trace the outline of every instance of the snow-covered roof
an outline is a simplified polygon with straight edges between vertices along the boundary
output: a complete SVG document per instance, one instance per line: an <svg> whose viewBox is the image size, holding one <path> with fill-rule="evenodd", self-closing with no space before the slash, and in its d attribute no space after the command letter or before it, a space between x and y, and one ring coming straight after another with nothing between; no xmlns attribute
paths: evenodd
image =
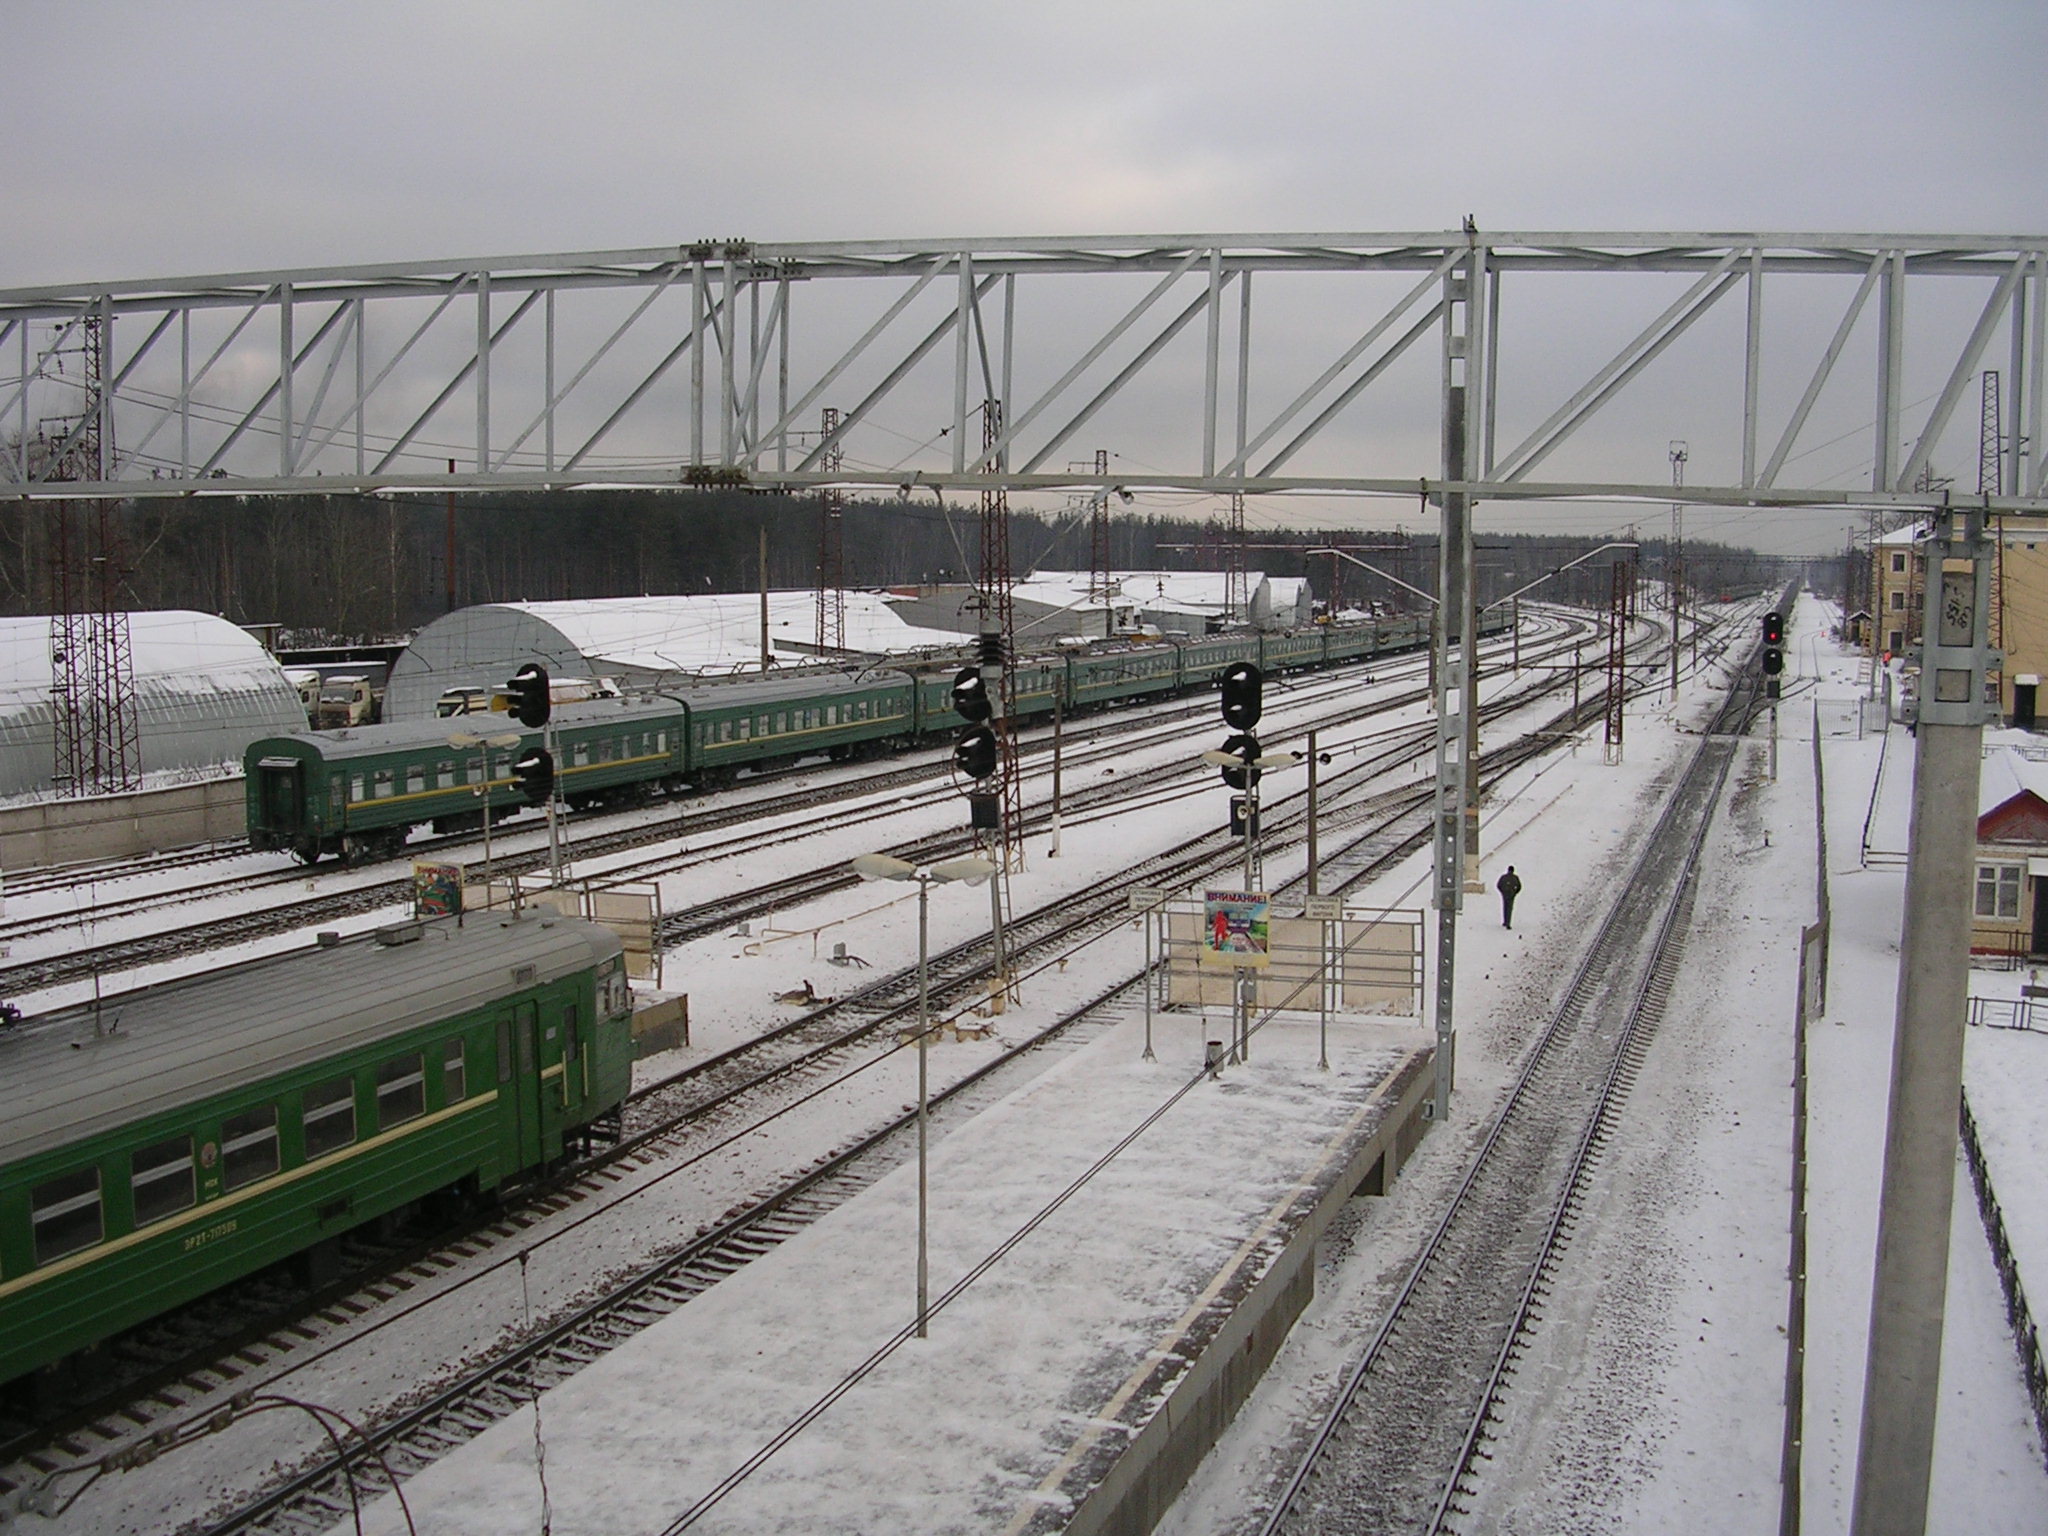
<svg viewBox="0 0 2048 1536"><path fill-rule="evenodd" d="M761 665L761 598L759 593L713 593L567 601L489 604L458 610L423 627L394 666L386 693L385 718L395 720L432 717L436 700L449 687L499 687L519 665L537 660L558 677L612 677L636 685L685 676L741 674ZM960 634L910 626L878 592L844 592L844 647L865 654L901 654L929 647L958 647ZM817 614L814 590L769 592L768 626L772 660L801 665L814 654Z"/></svg>
<svg viewBox="0 0 2048 1536"><path fill-rule="evenodd" d="M2048 742L2029 732L1988 732L1978 780L1978 813L1980 817L2011 800L2023 791L2029 791L2048 804L2048 762L2035 755L2048 748Z"/></svg>
<svg viewBox="0 0 2048 1536"><path fill-rule="evenodd" d="M305 727L306 719L296 691L277 661L250 634L225 619L191 610L137 611L127 615L138 716L138 741L144 774L238 763L251 739ZM55 770L55 728L52 701L53 622L48 616L0 617L0 797L51 789Z"/></svg>

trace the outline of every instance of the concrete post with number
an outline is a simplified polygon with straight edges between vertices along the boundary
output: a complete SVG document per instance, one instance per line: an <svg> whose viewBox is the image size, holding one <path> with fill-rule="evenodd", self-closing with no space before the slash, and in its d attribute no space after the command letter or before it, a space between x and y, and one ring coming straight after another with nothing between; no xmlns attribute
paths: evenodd
<svg viewBox="0 0 2048 1536"><path fill-rule="evenodd" d="M1943 510L1929 544L1920 706L1889 1109L1852 1530L1853 1536L1919 1536L1924 1531L1936 1425L1968 991L1976 819L1986 675L1997 659L1987 643L1992 554L1980 511Z"/></svg>

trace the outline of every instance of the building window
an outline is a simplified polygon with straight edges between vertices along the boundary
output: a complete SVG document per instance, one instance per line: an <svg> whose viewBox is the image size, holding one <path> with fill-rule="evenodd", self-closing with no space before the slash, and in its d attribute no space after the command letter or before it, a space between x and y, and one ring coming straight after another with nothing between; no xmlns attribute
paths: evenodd
<svg viewBox="0 0 2048 1536"><path fill-rule="evenodd" d="M188 1135L164 1141L133 1153L131 1159L131 1183L134 1225L138 1228L190 1208L196 1200L192 1138Z"/></svg>
<svg viewBox="0 0 2048 1536"><path fill-rule="evenodd" d="M99 1169L95 1165L35 1186L30 1196L35 1263L40 1266L98 1243L103 1235Z"/></svg>
<svg viewBox="0 0 2048 1536"><path fill-rule="evenodd" d="M279 1167L279 1160L276 1107L266 1105L228 1118L222 1124L222 1154L223 1188L231 1191L275 1173Z"/></svg>
<svg viewBox="0 0 2048 1536"><path fill-rule="evenodd" d="M1899 630L1890 630L1888 634L1887 650L1897 653L1903 650L1903 632Z"/></svg>
<svg viewBox="0 0 2048 1536"><path fill-rule="evenodd" d="M1975 913L1978 917L1997 920L2017 920L2020 915L2020 898L2025 866L2016 864L1978 865L1975 892Z"/></svg>
<svg viewBox="0 0 2048 1536"><path fill-rule="evenodd" d="M386 1063L377 1069L378 1124L380 1132L418 1117L425 1112L423 1055L414 1053Z"/></svg>
<svg viewBox="0 0 2048 1536"><path fill-rule="evenodd" d="M1902 552L1894 552L1891 557L1891 570L1895 573L1904 573L1906 555Z"/></svg>
<svg viewBox="0 0 2048 1536"><path fill-rule="evenodd" d="M357 1137L353 1077L343 1077L309 1089L302 1095L304 1149L308 1160L326 1155L352 1144Z"/></svg>

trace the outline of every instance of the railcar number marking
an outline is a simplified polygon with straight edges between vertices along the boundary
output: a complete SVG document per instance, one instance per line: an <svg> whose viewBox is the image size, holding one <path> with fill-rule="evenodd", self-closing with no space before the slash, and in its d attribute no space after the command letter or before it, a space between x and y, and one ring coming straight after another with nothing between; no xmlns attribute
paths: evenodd
<svg viewBox="0 0 2048 1536"><path fill-rule="evenodd" d="M189 1252L233 1234L237 1229L239 1220L231 1218L220 1222L186 1237L183 1243L183 1250Z"/></svg>

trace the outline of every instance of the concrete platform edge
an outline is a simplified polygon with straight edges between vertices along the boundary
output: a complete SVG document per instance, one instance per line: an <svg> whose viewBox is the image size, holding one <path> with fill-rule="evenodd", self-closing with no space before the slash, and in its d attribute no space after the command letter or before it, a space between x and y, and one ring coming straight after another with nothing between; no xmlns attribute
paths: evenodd
<svg viewBox="0 0 2048 1536"><path fill-rule="evenodd" d="M1263 1375L1314 1293L1316 1243L1346 1202L1357 1194L1383 1194L1430 1126L1423 1112L1431 1097L1431 1052L1420 1052L1401 1069L1390 1093L1391 1109L1359 1139L1333 1176L1328 1177L1264 1274L1233 1309L1100 1479L1083 1495L1065 1529L1067 1536L1143 1536L1154 1528ZM1171 1363L1163 1362L1154 1371L1167 1373Z"/></svg>

